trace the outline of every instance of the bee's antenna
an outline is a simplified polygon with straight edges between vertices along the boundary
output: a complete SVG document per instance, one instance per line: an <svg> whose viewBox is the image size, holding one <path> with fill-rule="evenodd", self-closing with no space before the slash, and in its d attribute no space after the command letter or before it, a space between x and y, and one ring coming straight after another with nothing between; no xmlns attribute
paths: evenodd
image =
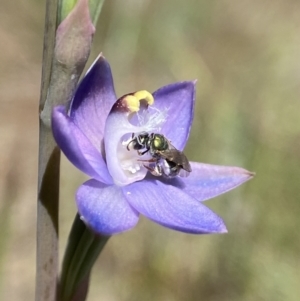
<svg viewBox="0 0 300 301"><path fill-rule="evenodd" d="M133 141L134 139L134 134L133 132L131 136L132 140L130 141L129 142L126 147L128 151L130 151L129 146Z"/></svg>
<svg viewBox="0 0 300 301"><path fill-rule="evenodd" d="M130 151L129 146L133 141L132 139L127 145L126 147L128 151Z"/></svg>

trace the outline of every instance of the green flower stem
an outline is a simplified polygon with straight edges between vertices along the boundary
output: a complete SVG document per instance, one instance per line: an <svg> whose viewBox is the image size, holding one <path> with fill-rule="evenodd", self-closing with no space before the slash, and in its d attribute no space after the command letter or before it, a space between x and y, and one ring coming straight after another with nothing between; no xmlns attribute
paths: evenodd
<svg viewBox="0 0 300 301"><path fill-rule="evenodd" d="M104 0L89 0L89 5L91 17L91 19L94 25L96 25L99 16L101 11L102 6L104 2Z"/></svg>
<svg viewBox="0 0 300 301"><path fill-rule="evenodd" d="M69 238L68 244L63 262L63 265L60 282L60 301L71 301L73 297L77 294L77 291L81 289L81 285L85 280L88 287L88 279L92 268L95 262L106 243L109 237L105 236L98 236L96 235L88 229L77 215L75 218Z"/></svg>
<svg viewBox="0 0 300 301"><path fill-rule="evenodd" d="M100 236L94 235L94 239L84 259L76 277L75 283L81 283L90 272L99 255L106 244L110 236Z"/></svg>
<svg viewBox="0 0 300 301"><path fill-rule="evenodd" d="M83 222L81 222L79 217L78 214L77 214L74 220L71 231L69 235L67 247L65 251L62 267L62 271L60 281L60 290L67 285L65 283L66 281L69 269L71 262L76 250L78 241L83 234L86 228Z"/></svg>
<svg viewBox="0 0 300 301"><path fill-rule="evenodd" d="M91 19L94 25L96 25L97 21L101 11L102 6L104 2L104 0L89 0L89 6ZM74 7L78 0L60 0L60 6L59 23L66 18L66 17Z"/></svg>
<svg viewBox="0 0 300 301"><path fill-rule="evenodd" d="M59 23L66 18L66 17L74 7L77 1L78 0L60 0L59 7L59 16L58 14Z"/></svg>
<svg viewBox="0 0 300 301"><path fill-rule="evenodd" d="M51 130L47 124L40 118L39 155L38 185L37 222L37 248L36 271L36 301L52 301L56 300L57 271L58 269L58 210L60 153L56 148L56 144L53 140ZM42 111L46 101L51 79L51 73L54 54L56 28L57 26L57 18L58 0L47 0L46 5L45 29L42 80L40 102L40 112Z"/></svg>
<svg viewBox="0 0 300 301"><path fill-rule="evenodd" d="M86 300L88 293L90 277L90 272L81 282L76 289L76 291L72 298L72 301L82 301Z"/></svg>

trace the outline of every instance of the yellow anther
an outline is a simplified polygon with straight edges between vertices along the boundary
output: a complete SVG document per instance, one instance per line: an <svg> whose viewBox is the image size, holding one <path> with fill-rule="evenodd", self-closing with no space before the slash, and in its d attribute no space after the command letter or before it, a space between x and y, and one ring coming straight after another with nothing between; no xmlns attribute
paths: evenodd
<svg viewBox="0 0 300 301"><path fill-rule="evenodd" d="M140 90L142 91L138 91L134 93L134 95L139 101L142 100L146 100L146 101L148 105L152 105L154 103L154 99L152 95L152 94L145 90Z"/></svg>
<svg viewBox="0 0 300 301"><path fill-rule="evenodd" d="M154 99L151 93L147 92L149 91L141 90L143 91L138 91L136 92L132 95L126 95L123 99L124 102L125 100L125 105L129 110L131 112L138 112L140 108L140 102L141 100L145 100L146 101L148 105L152 105L154 103Z"/></svg>
<svg viewBox="0 0 300 301"><path fill-rule="evenodd" d="M127 95L124 99L126 101L126 105L128 109L132 112L138 112L140 107L140 103L139 99L135 96L131 95Z"/></svg>

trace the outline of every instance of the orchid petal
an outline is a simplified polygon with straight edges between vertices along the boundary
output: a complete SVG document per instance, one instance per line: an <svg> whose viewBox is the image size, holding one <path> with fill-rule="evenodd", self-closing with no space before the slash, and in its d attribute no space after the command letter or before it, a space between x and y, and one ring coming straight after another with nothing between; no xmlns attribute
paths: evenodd
<svg viewBox="0 0 300 301"><path fill-rule="evenodd" d="M97 149L101 145L104 133L105 122L110 109L117 99L115 94L113 80L110 67L108 63L102 55L100 54L86 74L79 86L76 92L70 108L70 117L74 122L88 138Z"/></svg>
<svg viewBox="0 0 300 301"><path fill-rule="evenodd" d="M57 143L68 159L80 170L90 176L98 180L108 184L112 182L111 176L109 174L104 160L100 152L100 146L98 151L66 114L64 111L64 107L54 107L52 114L52 127L53 135Z"/></svg>
<svg viewBox="0 0 300 301"><path fill-rule="evenodd" d="M169 181L169 183L181 189L185 192L199 201L204 201L210 199L226 192L233 189L252 178L254 174L242 168L236 167L226 166L222 166L206 164L202 163L190 162L192 170L188 177L184 178L180 178L178 177Z"/></svg>
<svg viewBox="0 0 300 301"><path fill-rule="evenodd" d="M178 188L170 185L167 185L157 180L144 180L124 187L122 188L129 203L139 212L155 222L172 229L188 233L200 234L215 233L222 233L227 232L226 227L221 218L208 208Z"/></svg>
<svg viewBox="0 0 300 301"><path fill-rule="evenodd" d="M168 115L165 123L161 129L161 133L165 135L172 143L178 150L183 150L186 144L190 131L194 113L195 93L195 82L180 82L172 84L163 87L153 93L153 96L155 100L153 107L157 108L160 111L167 111Z"/></svg>
<svg viewBox="0 0 300 301"><path fill-rule="evenodd" d="M76 195L76 199L79 213L84 222L94 231L99 234L110 235L126 231L134 227L138 223L139 215L128 203L124 197L121 188L113 185L109 186L95 180L89 180L79 187Z"/></svg>

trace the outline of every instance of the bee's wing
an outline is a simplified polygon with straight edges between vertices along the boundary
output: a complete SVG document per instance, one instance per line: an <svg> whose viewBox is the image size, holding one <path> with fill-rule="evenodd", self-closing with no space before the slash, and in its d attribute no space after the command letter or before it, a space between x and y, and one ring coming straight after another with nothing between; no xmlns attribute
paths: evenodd
<svg viewBox="0 0 300 301"><path fill-rule="evenodd" d="M160 157L164 159L168 160L172 162L177 163L178 152L180 152L176 149L174 148L170 148L166 150L164 150L159 152Z"/></svg>
<svg viewBox="0 0 300 301"><path fill-rule="evenodd" d="M174 147L170 141L169 142L171 148L172 146L172 149L175 149L180 153L180 161L183 169L188 172L190 173L192 170L190 163L188 159L184 153L180 151L175 148L175 145Z"/></svg>
<svg viewBox="0 0 300 301"><path fill-rule="evenodd" d="M190 172L192 171L191 168L190 164L187 158L184 153L178 150L174 147L170 141L168 141L169 143L170 150L176 150L177 152L176 156L175 154L175 160L173 161L179 164L180 164L185 171Z"/></svg>
<svg viewBox="0 0 300 301"><path fill-rule="evenodd" d="M174 147L170 140L167 139L169 147L169 149L174 149L178 151L180 150L177 150L175 146Z"/></svg>
<svg viewBox="0 0 300 301"><path fill-rule="evenodd" d="M181 158L182 162L181 160L182 169L188 172L191 172L192 170L189 162L187 158L183 152L181 152Z"/></svg>
<svg viewBox="0 0 300 301"><path fill-rule="evenodd" d="M191 167L189 162L187 158L184 153L176 149L174 146L170 145L173 148L170 148L160 153L160 156L164 159L168 160L175 163L179 166L184 170L188 172L191 172Z"/></svg>
<svg viewBox="0 0 300 301"><path fill-rule="evenodd" d="M183 177L188 177L190 173L190 172L182 168L181 168L178 174L178 176Z"/></svg>

